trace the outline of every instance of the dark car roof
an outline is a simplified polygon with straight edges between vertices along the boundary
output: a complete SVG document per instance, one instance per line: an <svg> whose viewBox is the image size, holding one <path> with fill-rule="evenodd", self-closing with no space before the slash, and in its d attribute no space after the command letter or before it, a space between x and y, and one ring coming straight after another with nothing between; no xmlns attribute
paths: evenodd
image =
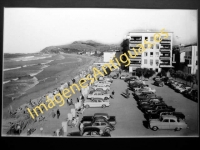
<svg viewBox="0 0 200 150"><path fill-rule="evenodd" d="M106 113L95 113L94 116L98 115L107 116L109 115Z"/></svg>

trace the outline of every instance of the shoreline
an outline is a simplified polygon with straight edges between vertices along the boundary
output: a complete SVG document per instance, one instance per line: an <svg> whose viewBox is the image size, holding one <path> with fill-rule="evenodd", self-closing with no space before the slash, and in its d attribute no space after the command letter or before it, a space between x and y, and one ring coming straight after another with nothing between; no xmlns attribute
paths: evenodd
<svg viewBox="0 0 200 150"><path fill-rule="evenodd" d="M95 57L86 56L78 55L78 58L77 55L78 54L65 54L65 53L61 55L72 56L73 56L77 57L78 59L82 58L86 58L86 59L83 65L79 65L76 69L72 68L68 70L65 70L55 74L49 78L45 81L41 82L34 87L26 91L26 93L15 100L3 108L3 121L10 118L10 116L8 113L8 109L10 106L11 105L13 110L15 110L20 106L30 101L30 99L35 99L44 95L49 91L53 91L53 90L61 85L61 83L64 83L70 80L76 76L82 70L84 70L89 66L93 64L93 62L95 62L97 58ZM55 78L58 77L58 79L56 82ZM78 60L77 61L78 63Z"/></svg>

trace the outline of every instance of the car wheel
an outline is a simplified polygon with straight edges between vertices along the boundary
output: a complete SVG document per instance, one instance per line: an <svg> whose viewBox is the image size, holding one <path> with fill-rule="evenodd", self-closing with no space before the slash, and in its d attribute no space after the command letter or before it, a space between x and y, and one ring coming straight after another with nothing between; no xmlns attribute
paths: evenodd
<svg viewBox="0 0 200 150"><path fill-rule="evenodd" d="M158 129L158 127L157 126L153 126L152 129L153 131L157 131Z"/></svg>
<svg viewBox="0 0 200 150"><path fill-rule="evenodd" d="M107 105L102 105L102 108L105 108L106 106Z"/></svg>
<svg viewBox="0 0 200 150"><path fill-rule="evenodd" d="M111 131L108 127L106 130L105 128L105 132L109 133L109 135Z"/></svg>
<svg viewBox="0 0 200 150"><path fill-rule="evenodd" d="M181 128L177 128L174 130L179 131L181 130Z"/></svg>
<svg viewBox="0 0 200 150"><path fill-rule="evenodd" d="M89 105L84 106L88 109L89 107Z"/></svg>

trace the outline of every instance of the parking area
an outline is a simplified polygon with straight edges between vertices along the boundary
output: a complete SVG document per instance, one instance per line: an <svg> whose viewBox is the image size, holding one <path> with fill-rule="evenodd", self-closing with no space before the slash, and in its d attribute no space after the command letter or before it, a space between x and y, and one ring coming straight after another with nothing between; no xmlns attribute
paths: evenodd
<svg viewBox="0 0 200 150"><path fill-rule="evenodd" d="M180 131L168 130L163 130L153 131L150 129L146 128L145 124L146 120L144 117L142 112L137 108L137 104L136 100L132 97L132 91L130 91L130 96L128 99L121 94L124 93L127 88L127 83L120 79L115 79L111 85L111 90L108 92L111 93L114 89L115 94L113 99L109 99L110 101L110 106L105 108L89 108L85 110L83 116L92 116L96 113L108 113L108 115L116 117L117 124L115 126L115 130L111 132L111 137L125 137L160 136L198 136L198 103L186 98L182 94L176 92L167 86L159 87L152 85L153 81L154 80L150 79L144 82L149 85L149 86L156 89L156 95L161 96L167 105L174 107L176 110L176 112L182 112L186 117L186 122L190 129L184 129ZM71 128L68 132L77 131L77 128ZM82 114L79 119L82 119Z"/></svg>

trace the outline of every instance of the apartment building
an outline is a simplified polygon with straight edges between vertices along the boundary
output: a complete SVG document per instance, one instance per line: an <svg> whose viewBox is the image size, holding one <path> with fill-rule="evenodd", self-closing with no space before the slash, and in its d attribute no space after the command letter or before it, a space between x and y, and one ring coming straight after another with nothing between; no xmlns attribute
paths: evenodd
<svg viewBox="0 0 200 150"><path fill-rule="evenodd" d="M183 63L184 66L182 70L183 71L186 73L192 74L196 74L198 71L198 52L197 45L188 45L180 47L180 62Z"/></svg>
<svg viewBox="0 0 200 150"><path fill-rule="evenodd" d="M129 49L133 56L134 54L135 56L134 51L130 50L133 48L138 52L139 46L138 48L138 44L142 44L145 48L146 50L141 54L140 54L135 58L130 58L131 62L130 66L129 67L129 72L133 72L137 69L135 68L147 68L157 71L155 72L159 72L163 69L167 70L172 67L172 55L173 33L171 32L166 32L168 33L168 37L166 39L166 34L162 34L159 32L129 32L128 36L127 37L129 40ZM154 40L154 35L156 34L157 35ZM147 41L146 43L145 45L145 41Z"/></svg>

